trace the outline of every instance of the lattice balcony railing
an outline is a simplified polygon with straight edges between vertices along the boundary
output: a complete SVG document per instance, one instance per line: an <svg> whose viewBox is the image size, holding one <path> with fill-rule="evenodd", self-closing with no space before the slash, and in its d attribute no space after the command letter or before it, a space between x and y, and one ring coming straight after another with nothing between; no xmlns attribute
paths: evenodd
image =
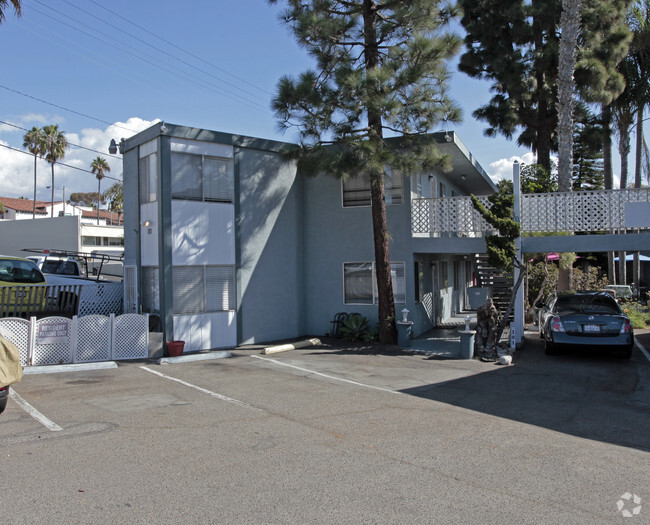
<svg viewBox="0 0 650 525"><path fill-rule="evenodd" d="M625 204L629 202L650 202L650 187L640 189L583 191L565 193L523 194L521 200L521 219L523 232L599 232L608 231L622 232L626 230L625 219ZM470 196L456 197L412 200L412 233L417 235L426 234L433 236L442 236L446 235L478 237L494 230L473 207ZM479 201L489 208L490 204L486 196L479 196Z"/></svg>

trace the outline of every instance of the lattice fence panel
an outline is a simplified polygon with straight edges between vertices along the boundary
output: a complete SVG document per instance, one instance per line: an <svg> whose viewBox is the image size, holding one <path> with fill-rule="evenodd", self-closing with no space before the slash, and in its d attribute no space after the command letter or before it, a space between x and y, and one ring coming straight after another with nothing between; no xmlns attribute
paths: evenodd
<svg viewBox="0 0 650 525"><path fill-rule="evenodd" d="M48 317L35 322L35 342L32 354L32 365L47 365L72 363L72 320L64 317ZM52 338L50 334L54 331L49 329L55 325L60 328L56 330L56 336Z"/></svg>
<svg viewBox="0 0 650 525"><path fill-rule="evenodd" d="M83 317L77 318L77 341L74 359L75 362L82 362L105 361L111 359L111 318L101 315L94 314Z"/></svg>
<svg viewBox="0 0 650 525"><path fill-rule="evenodd" d="M429 233L434 232L432 218L432 199L413 199L411 212L412 214L412 233Z"/></svg>
<svg viewBox="0 0 650 525"><path fill-rule="evenodd" d="M148 330L149 324L148 315L130 314L124 314L114 318L113 331L113 359L122 360L148 358Z"/></svg>
<svg viewBox="0 0 650 525"><path fill-rule="evenodd" d="M521 207L522 232L599 232L617 230L625 230L625 205L629 202L650 202L650 188L641 189L582 191L564 193L522 194ZM471 197L459 197L412 200L412 231L416 234L428 234L434 236L444 234L471 236L485 234L494 230L472 206ZM485 195L477 198L489 209L491 205Z"/></svg>
<svg viewBox="0 0 650 525"><path fill-rule="evenodd" d="M412 233L427 233L432 234L449 233L470 236L474 234L493 231L493 229L474 208L470 197L453 197L449 198L421 199L412 199ZM488 209L491 205L486 197L477 197Z"/></svg>
<svg viewBox="0 0 650 525"><path fill-rule="evenodd" d="M586 232L603 231L607 230L610 226L611 209L610 206L611 198L606 192L574 192L573 199L574 202L572 212L573 216L572 229L569 231L582 231Z"/></svg>
<svg viewBox="0 0 650 525"><path fill-rule="evenodd" d="M78 315L80 317L95 314L107 315L114 314L120 314L123 310L123 297L124 289L122 283L89 283L82 286Z"/></svg>
<svg viewBox="0 0 650 525"><path fill-rule="evenodd" d="M27 366L29 363L30 339L30 321L25 319L17 318L5 318L0 320L0 334L16 346L19 350L20 358L20 362L22 366Z"/></svg>

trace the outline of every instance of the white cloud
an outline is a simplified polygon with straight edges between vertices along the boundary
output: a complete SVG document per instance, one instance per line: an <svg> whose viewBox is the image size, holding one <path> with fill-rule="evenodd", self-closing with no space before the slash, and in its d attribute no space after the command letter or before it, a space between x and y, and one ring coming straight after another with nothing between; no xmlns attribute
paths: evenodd
<svg viewBox="0 0 650 525"><path fill-rule="evenodd" d="M108 147L112 138L119 142L121 138L128 138L151 126L156 121L148 121L135 117L123 122L116 122L105 129L93 128L85 128L77 133L70 130L65 131L69 142L87 149L71 146L67 151L62 163L68 166L56 164L54 171L55 200L62 200L64 187L67 200L72 192L97 192L97 179L93 174L70 167L71 166L90 171L90 165L97 156L105 157L111 169L107 176L122 180L122 159L109 156ZM22 197L32 199L34 190L34 160L32 155L22 148L22 138L24 131L13 133L10 128L3 126L0 131L10 142L0 141L0 145L9 146L16 149L0 148L0 180L1 196L18 198ZM37 200L50 201L52 191L45 186L51 185L51 166L40 158L37 163ZM117 181L106 177L101 184L102 192ZM32 122L36 115L26 115L20 119L23 123L28 117Z"/></svg>
<svg viewBox="0 0 650 525"><path fill-rule="evenodd" d="M514 161L520 162L518 163L528 165L536 162L536 157L534 153L530 152L520 156L512 156L506 159L505 158L491 163L488 168L488 172L490 176L495 183L503 179L512 180L513 168Z"/></svg>

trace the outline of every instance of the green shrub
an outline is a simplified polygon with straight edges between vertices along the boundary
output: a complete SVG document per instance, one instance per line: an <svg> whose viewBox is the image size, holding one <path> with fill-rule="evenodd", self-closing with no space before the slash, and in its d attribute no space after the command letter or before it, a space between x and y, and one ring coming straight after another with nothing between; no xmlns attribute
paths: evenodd
<svg viewBox="0 0 650 525"><path fill-rule="evenodd" d="M365 338L370 332L369 322L363 315L353 315L343 322L343 325L340 330L344 337L353 341L365 340Z"/></svg>
<svg viewBox="0 0 650 525"><path fill-rule="evenodd" d="M650 312L647 307L643 306L640 302L633 300L621 301L621 307L625 314L629 317L634 329L644 329L648 325L650 325Z"/></svg>

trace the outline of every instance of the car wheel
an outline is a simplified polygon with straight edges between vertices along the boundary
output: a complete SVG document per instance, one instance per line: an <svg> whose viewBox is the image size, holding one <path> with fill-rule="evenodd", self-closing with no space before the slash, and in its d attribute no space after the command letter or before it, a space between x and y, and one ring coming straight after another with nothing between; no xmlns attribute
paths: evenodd
<svg viewBox="0 0 650 525"><path fill-rule="evenodd" d="M545 345L544 349L546 355L554 355L558 354L556 345L549 340L545 338Z"/></svg>
<svg viewBox="0 0 650 525"><path fill-rule="evenodd" d="M623 350L618 350L613 352L614 357L622 359L630 359L632 354L632 347L630 347Z"/></svg>
<svg viewBox="0 0 650 525"><path fill-rule="evenodd" d="M7 403L7 399L6 397L2 399L0 399L0 415L5 410Z"/></svg>

